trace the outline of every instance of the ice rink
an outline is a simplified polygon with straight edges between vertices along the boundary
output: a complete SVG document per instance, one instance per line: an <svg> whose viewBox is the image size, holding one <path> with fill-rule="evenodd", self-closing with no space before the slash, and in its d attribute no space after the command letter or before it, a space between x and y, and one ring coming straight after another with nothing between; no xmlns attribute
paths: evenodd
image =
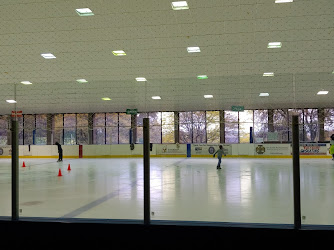
<svg viewBox="0 0 334 250"><path fill-rule="evenodd" d="M217 158L151 158L151 220L158 220L228 222L293 224L293 196L292 159L223 158L221 171L216 169ZM44 159L20 158L19 178L20 182L20 197L19 204L21 217L83 218L110 219L128 219L143 220L143 159L139 158L83 159L66 159L61 163L57 163L55 159ZM302 224L311 224L334 225L334 162L330 159L301 159L301 180ZM0 216L11 216L11 159L0 159ZM62 176L58 177L59 167L62 172ZM69 163L72 171L66 171ZM21 167L24 160L26 167Z"/></svg>

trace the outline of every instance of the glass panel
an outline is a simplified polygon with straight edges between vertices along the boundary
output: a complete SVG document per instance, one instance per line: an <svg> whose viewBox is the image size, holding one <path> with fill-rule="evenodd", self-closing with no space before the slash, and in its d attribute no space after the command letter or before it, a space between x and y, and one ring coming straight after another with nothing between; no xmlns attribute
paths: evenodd
<svg viewBox="0 0 334 250"><path fill-rule="evenodd" d="M55 114L53 118L53 142L60 142L58 143L63 144L63 114Z"/></svg>
<svg viewBox="0 0 334 250"><path fill-rule="evenodd" d="M23 130L24 136L24 144L26 145L30 145L34 144L34 135L33 135L35 132L35 116L33 115L24 115L24 132Z"/></svg>
<svg viewBox="0 0 334 250"><path fill-rule="evenodd" d="M253 127L253 110L244 110L244 112L239 112L239 135L240 137L239 142L242 143L250 143L250 127Z"/></svg>
<svg viewBox="0 0 334 250"><path fill-rule="evenodd" d="M218 111L207 111L206 114L206 120L207 126L206 124L207 138L207 143L219 143L220 141L220 112Z"/></svg>
<svg viewBox="0 0 334 250"><path fill-rule="evenodd" d="M9 116L3 115L5 116L0 116L0 145L7 145L8 141L9 125Z"/></svg>
<svg viewBox="0 0 334 250"><path fill-rule="evenodd" d="M119 143L122 144L129 144L130 142L131 121L131 115L129 115L125 113L119 113Z"/></svg>
<svg viewBox="0 0 334 250"><path fill-rule="evenodd" d="M205 143L206 141L206 119L205 121L206 116L204 111L196 111L198 112L193 112L193 136L192 134L193 139L193 143Z"/></svg>
<svg viewBox="0 0 334 250"><path fill-rule="evenodd" d="M319 140L318 121L318 110L316 109L304 109L303 115L304 131L304 141L309 142L316 142Z"/></svg>
<svg viewBox="0 0 334 250"><path fill-rule="evenodd" d="M64 145L75 145L76 143L76 114L64 114Z"/></svg>
<svg viewBox="0 0 334 250"><path fill-rule="evenodd" d="M174 112L162 112L162 143L175 143L174 124Z"/></svg>
<svg viewBox="0 0 334 250"><path fill-rule="evenodd" d="M238 129L238 112L230 111L224 111L225 125L225 143L237 143L239 142Z"/></svg>
<svg viewBox="0 0 334 250"><path fill-rule="evenodd" d="M325 109L324 112L324 117L325 115L324 122L324 136L326 141L330 141L331 139L331 135L334 134L334 109Z"/></svg>
<svg viewBox="0 0 334 250"><path fill-rule="evenodd" d="M279 137L279 140L283 142L287 142L291 140L291 134L289 126L289 119L288 110L284 109L277 109L273 111L273 124L274 132L277 132Z"/></svg>
<svg viewBox="0 0 334 250"><path fill-rule="evenodd" d="M103 113L96 113L93 118L93 144L105 144L105 114Z"/></svg>
<svg viewBox="0 0 334 250"><path fill-rule="evenodd" d="M106 144L118 144L118 113L107 113L106 116Z"/></svg>
<svg viewBox="0 0 334 250"><path fill-rule="evenodd" d="M253 129L254 135L254 143L259 143L264 142L268 132L268 110L254 110L254 131Z"/></svg>
<svg viewBox="0 0 334 250"><path fill-rule="evenodd" d="M33 144L40 145L46 145L47 143L47 115L43 114L39 115L36 115L36 130L34 142L36 142Z"/></svg>
<svg viewBox="0 0 334 250"><path fill-rule="evenodd" d="M192 112L179 112L179 139L180 143L192 143L192 120Z"/></svg>
<svg viewBox="0 0 334 250"><path fill-rule="evenodd" d="M88 126L88 114L77 114L77 144L82 145L90 144L89 143Z"/></svg>

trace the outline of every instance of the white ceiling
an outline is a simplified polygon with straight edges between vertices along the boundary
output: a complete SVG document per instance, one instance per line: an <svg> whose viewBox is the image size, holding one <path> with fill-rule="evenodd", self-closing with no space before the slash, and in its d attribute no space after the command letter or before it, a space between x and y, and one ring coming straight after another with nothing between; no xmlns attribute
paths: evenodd
<svg viewBox="0 0 334 250"><path fill-rule="evenodd" d="M17 109L25 113L122 112L129 108L136 108L140 111L166 111L230 109L232 105L243 105L246 109L334 107L334 73L334 0L296 0L292 3L275 4L273 0L187 0L190 10L172 11L170 0L0 0L0 114L8 114L15 107L4 100L14 98L14 83L17 83ZM88 7L94 12L95 16L81 17L76 14L75 9ZM267 43L282 41L282 49L267 49ZM187 46L200 46L201 53L187 54ZM56 55L56 59L46 60L39 54L48 52ZM111 51L123 49L127 55L123 57L115 57ZM262 77L263 72L275 72L275 77ZM135 81L135 77L146 77L148 81L139 83ZM205 80L197 80L196 75L206 74L209 78ZM329 95L317 96L319 90L329 90ZM204 99L203 94L214 94L214 99ZM270 97L259 97L259 92L268 92ZM22 85L20 81L31 81L34 85ZM162 100L152 100L151 96L161 95ZM89 82L80 84L75 81L83 78ZM110 97L112 101L102 101L101 97Z"/></svg>

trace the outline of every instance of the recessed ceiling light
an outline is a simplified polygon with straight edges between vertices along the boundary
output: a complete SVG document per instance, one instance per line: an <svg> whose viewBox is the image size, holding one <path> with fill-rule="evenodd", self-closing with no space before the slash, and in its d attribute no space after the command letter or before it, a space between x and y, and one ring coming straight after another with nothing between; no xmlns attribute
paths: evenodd
<svg viewBox="0 0 334 250"><path fill-rule="evenodd" d="M320 91L316 94L319 95L324 95L328 94L329 91Z"/></svg>
<svg viewBox="0 0 334 250"><path fill-rule="evenodd" d="M188 54L189 53L194 53L201 52L199 47L187 47Z"/></svg>
<svg viewBox="0 0 334 250"><path fill-rule="evenodd" d="M161 99L161 97L159 96L152 96L152 99Z"/></svg>
<svg viewBox="0 0 334 250"><path fill-rule="evenodd" d="M282 47L282 43L280 42L269 42L267 48L281 48Z"/></svg>
<svg viewBox="0 0 334 250"><path fill-rule="evenodd" d="M260 93L259 97L260 96L269 96L269 93Z"/></svg>
<svg viewBox="0 0 334 250"><path fill-rule="evenodd" d="M199 75L198 74L197 79L208 79L208 76L206 75Z"/></svg>
<svg viewBox="0 0 334 250"><path fill-rule="evenodd" d="M180 10L189 9L189 7L186 1L175 1L177 2L173 2L171 3L173 11L174 10Z"/></svg>
<svg viewBox="0 0 334 250"><path fill-rule="evenodd" d="M52 59L56 58L53 54L49 53L45 53L40 55L46 59Z"/></svg>
<svg viewBox="0 0 334 250"><path fill-rule="evenodd" d="M86 83L89 82L85 79L77 79L76 81L79 83Z"/></svg>
<svg viewBox="0 0 334 250"><path fill-rule="evenodd" d="M21 81L22 84L28 85L33 84L29 81Z"/></svg>
<svg viewBox="0 0 334 250"><path fill-rule="evenodd" d="M263 76L274 76L274 72L265 72L267 73L263 73Z"/></svg>
<svg viewBox="0 0 334 250"><path fill-rule="evenodd" d="M77 14L80 16L91 16L95 14L88 8L79 8L81 9L76 9Z"/></svg>
<svg viewBox="0 0 334 250"><path fill-rule="evenodd" d="M146 78L142 77L138 77L137 76L136 81L140 82L147 81Z"/></svg>
<svg viewBox="0 0 334 250"><path fill-rule="evenodd" d="M18 103L14 100L6 100L6 102L11 103Z"/></svg>
<svg viewBox="0 0 334 250"><path fill-rule="evenodd" d="M102 100L107 101L112 100L108 97L105 97L101 98Z"/></svg>
<svg viewBox="0 0 334 250"><path fill-rule="evenodd" d="M112 51L112 53L116 56L124 56L127 54L122 50L118 50L116 51Z"/></svg>
<svg viewBox="0 0 334 250"><path fill-rule="evenodd" d="M286 3L293 2L293 0L275 0L275 3Z"/></svg>
<svg viewBox="0 0 334 250"><path fill-rule="evenodd" d="M204 98L213 98L213 95L204 95Z"/></svg>

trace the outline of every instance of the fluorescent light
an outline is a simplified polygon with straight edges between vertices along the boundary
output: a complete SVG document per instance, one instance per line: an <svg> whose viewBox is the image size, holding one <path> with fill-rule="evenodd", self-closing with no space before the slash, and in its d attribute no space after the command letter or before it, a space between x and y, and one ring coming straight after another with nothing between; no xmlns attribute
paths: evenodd
<svg viewBox="0 0 334 250"><path fill-rule="evenodd" d="M77 79L76 81L79 83L86 83L89 82L85 79Z"/></svg>
<svg viewBox="0 0 334 250"><path fill-rule="evenodd" d="M51 59L56 58L53 54L49 53L45 53L40 55L46 59Z"/></svg>
<svg viewBox="0 0 334 250"><path fill-rule="evenodd" d="M282 43L280 42L269 42L267 48L281 48L282 47Z"/></svg>
<svg viewBox="0 0 334 250"><path fill-rule="evenodd" d="M213 98L213 95L204 95L204 98Z"/></svg>
<svg viewBox="0 0 334 250"><path fill-rule="evenodd" d="M286 3L293 2L293 0L275 0L275 3Z"/></svg>
<svg viewBox="0 0 334 250"><path fill-rule="evenodd" d="M152 96L152 99L157 99L155 100L160 99L162 98L159 96Z"/></svg>
<svg viewBox="0 0 334 250"><path fill-rule="evenodd" d="M88 8L82 8L80 9L76 9L77 14L80 16L91 16L95 14Z"/></svg>
<svg viewBox="0 0 334 250"><path fill-rule="evenodd" d="M316 94L319 95L327 95L329 91L320 91Z"/></svg>
<svg viewBox="0 0 334 250"><path fill-rule="evenodd" d="M189 9L189 7L186 1L176 1L178 2L173 2L171 3L173 11L174 10L180 10Z"/></svg>
<svg viewBox="0 0 334 250"><path fill-rule="evenodd" d="M112 51L112 53L116 56L124 56L127 54L122 50L118 50L116 51Z"/></svg>
<svg viewBox="0 0 334 250"><path fill-rule="evenodd" d="M199 47L187 47L188 54L189 53L194 53L201 52Z"/></svg>
<svg viewBox="0 0 334 250"><path fill-rule="evenodd" d="M199 75L198 74L197 79L208 79L208 76L206 75Z"/></svg>
<svg viewBox="0 0 334 250"><path fill-rule="evenodd" d="M260 96L269 96L269 93L260 93L259 97Z"/></svg>
<svg viewBox="0 0 334 250"><path fill-rule="evenodd" d="M6 102L11 103L18 103L14 100L6 100Z"/></svg>
<svg viewBox="0 0 334 250"><path fill-rule="evenodd" d="M138 77L137 76L136 81L140 82L147 81L146 78L142 77Z"/></svg>
<svg viewBox="0 0 334 250"><path fill-rule="evenodd" d="M112 100L108 97L105 97L101 98L102 100L107 101Z"/></svg>
<svg viewBox="0 0 334 250"><path fill-rule="evenodd" d="M274 76L274 72L265 72L267 73L263 73L263 76Z"/></svg>
<svg viewBox="0 0 334 250"><path fill-rule="evenodd" d="M29 81L21 81L22 84L28 85L33 84Z"/></svg>

